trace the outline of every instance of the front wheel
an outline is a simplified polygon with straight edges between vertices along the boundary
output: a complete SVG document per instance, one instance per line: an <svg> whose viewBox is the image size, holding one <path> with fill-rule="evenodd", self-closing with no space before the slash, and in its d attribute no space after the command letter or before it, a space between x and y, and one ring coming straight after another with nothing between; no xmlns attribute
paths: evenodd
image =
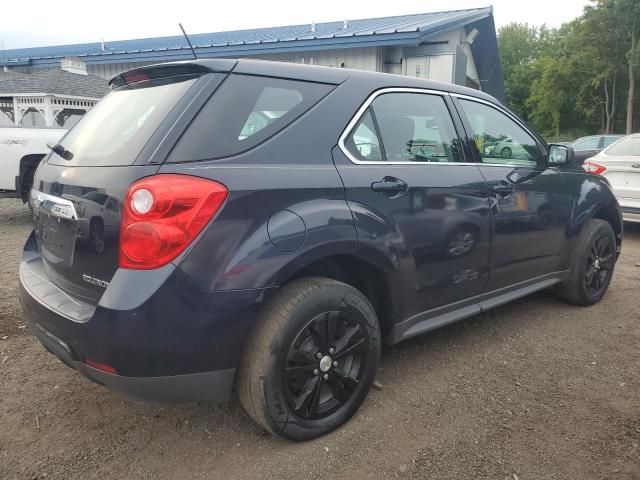
<svg viewBox="0 0 640 480"><path fill-rule="evenodd" d="M365 296L353 287L334 280L317 277L310 277L297 280L283 287L267 305L243 355L237 382L239 400L249 415L271 433L293 440L306 440L328 433L346 422L358 409L366 397L375 378L380 352L380 331L375 311Z"/></svg>
<svg viewBox="0 0 640 480"><path fill-rule="evenodd" d="M558 291L559 295L567 301L580 305L591 305L599 302L606 292L612 278L616 259L616 239L613 229L608 222L598 219L591 219L585 225L572 251L570 259L570 271L568 280Z"/></svg>

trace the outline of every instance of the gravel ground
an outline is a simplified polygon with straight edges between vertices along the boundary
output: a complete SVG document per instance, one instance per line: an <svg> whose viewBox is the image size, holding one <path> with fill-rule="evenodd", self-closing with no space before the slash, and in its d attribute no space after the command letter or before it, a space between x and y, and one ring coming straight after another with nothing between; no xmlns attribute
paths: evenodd
<svg viewBox="0 0 640 480"><path fill-rule="evenodd" d="M26 478L85 479L99 478L332 479L432 478L437 479L640 479L640 226L627 225L624 248L609 292L601 303L588 309L566 305L544 292L398 345L383 354L379 379L385 388L372 392L358 414L339 431L311 442L296 444L270 437L254 425L235 402L224 406L197 405L165 406L127 401L88 381L56 360L25 329L16 295L18 255L30 228L28 211L18 201L0 200L0 256L5 266L0 272L0 479Z"/></svg>

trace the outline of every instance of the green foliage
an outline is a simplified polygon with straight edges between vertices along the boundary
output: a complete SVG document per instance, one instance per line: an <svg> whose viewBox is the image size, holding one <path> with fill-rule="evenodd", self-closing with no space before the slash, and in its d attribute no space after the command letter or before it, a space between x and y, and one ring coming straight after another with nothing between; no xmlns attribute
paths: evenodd
<svg viewBox="0 0 640 480"><path fill-rule="evenodd" d="M508 104L514 111L540 131L556 138L566 137L567 133L588 134L609 131L623 132L628 107L625 101L631 84L630 73L640 68L640 0L593 0L581 16L555 30L543 25L539 27L514 22L499 29L498 39Z"/></svg>

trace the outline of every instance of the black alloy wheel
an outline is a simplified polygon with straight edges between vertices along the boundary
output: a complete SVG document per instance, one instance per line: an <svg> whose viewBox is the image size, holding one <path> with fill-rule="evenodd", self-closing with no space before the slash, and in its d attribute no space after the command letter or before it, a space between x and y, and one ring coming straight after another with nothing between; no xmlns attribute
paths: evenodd
<svg viewBox="0 0 640 480"><path fill-rule="evenodd" d="M609 235L603 234L593 240L587 255L587 260L586 271L584 277L585 287L591 294L598 295L608 284L608 278L612 272L614 261L614 247L611 245Z"/></svg>
<svg viewBox="0 0 640 480"><path fill-rule="evenodd" d="M574 240L569 253L568 269L566 273L566 280L557 286L556 290L560 297L569 302L580 305L592 305L600 301L607 291L612 279L619 248L614 231L610 223L601 219L590 219L583 227L578 237Z"/></svg>
<svg viewBox="0 0 640 480"><path fill-rule="evenodd" d="M367 339L364 330L356 318L344 311L328 311L313 318L298 334L289 349L285 366L285 396L289 405L297 415L305 419L320 419L330 416L343 406L353 395L359 383L361 374L368 359Z"/></svg>
<svg viewBox="0 0 640 480"><path fill-rule="evenodd" d="M332 279L321 277L304 277L292 281L279 289L265 307L243 354L236 381L239 399L245 410L253 419L273 434L293 440L307 440L326 434L348 421L356 412L366 397L375 379L380 353L381 335L376 312L368 298L354 287Z"/></svg>

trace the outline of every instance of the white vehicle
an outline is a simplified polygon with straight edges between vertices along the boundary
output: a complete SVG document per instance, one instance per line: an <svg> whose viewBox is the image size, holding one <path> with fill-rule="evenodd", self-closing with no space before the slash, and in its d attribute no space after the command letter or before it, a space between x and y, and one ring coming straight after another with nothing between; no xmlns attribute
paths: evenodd
<svg viewBox="0 0 640 480"><path fill-rule="evenodd" d="M623 214L623 220L631 222L640 222L640 134L633 134L622 138L585 162L582 166L589 172L603 176L608 180L619 203Z"/></svg>
<svg viewBox="0 0 640 480"><path fill-rule="evenodd" d="M33 181L33 175L39 163L49 151L47 143L56 144L67 131L64 129L7 127L0 129L0 197L19 197L26 203Z"/></svg>

